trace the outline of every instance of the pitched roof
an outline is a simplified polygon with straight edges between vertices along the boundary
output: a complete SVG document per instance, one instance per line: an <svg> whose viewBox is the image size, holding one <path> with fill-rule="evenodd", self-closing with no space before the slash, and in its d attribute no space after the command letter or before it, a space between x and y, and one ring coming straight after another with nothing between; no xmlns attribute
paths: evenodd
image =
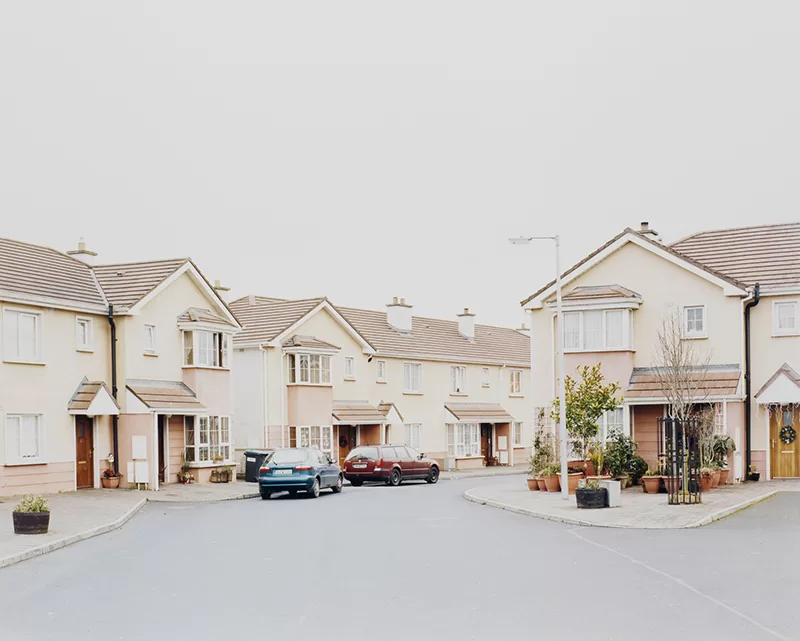
<svg viewBox="0 0 800 641"><path fill-rule="evenodd" d="M232 324L225 318L207 309L191 307L177 317L178 322L193 322L231 326Z"/></svg>
<svg viewBox="0 0 800 641"><path fill-rule="evenodd" d="M385 423L386 417L378 408L365 402L363 403L338 403L334 401L332 412L332 416L337 424L378 424Z"/></svg>
<svg viewBox="0 0 800 641"><path fill-rule="evenodd" d="M748 285L760 283L763 289L777 288L783 286L800 284L800 222L707 231L692 235L670 245L675 250L717 271Z"/></svg>
<svg viewBox="0 0 800 641"><path fill-rule="evenodd" d="M515 420L500 404L478 403L446 403L445 407L457 420L467 422L494 423L500 423L511 422Z"/></svg>
<svg viewBox="0 0 800 641"><path fill-rule="evenodd" d="M755 395L756 399L758 397L770 387L776 380L782 376L786 376L786 378L800 388L800 376L788 363L784 363L772 376L759 390Z"/></svg>
<svg viewBox="0 0 800 641"><path fill-rule="evenodd" d="M85 377L72 396L68 404L68 411L77 411L88 410L98 393L104 392L116 407L119 411L119 406L104 381L88 381Z"/></svg>
<svg viewBox="0 0 800 641"><path fill-rule="evenodd" d="M189 261L187 257L178 259L151 261L97 266L93 267L97 279L109 302L116 306L130 308L152 291L162 282Z"/></svg>
<svg viewBox="0 0 800 641"><path fill-rule="evenodd" d="M387 418L392 409L396 411L401 420L404 420L402 415L397 407L394 403L390 402L382 402L377 405L377 410Z"/></svg>
<svg viewBox="0 0 800 641"><path fill-rule="evenodd" d="M583 286L575 287L567 293L562 295L562 300L568 301L589 300L613 298L617 298L636 299L641 301L641 296L632 290L619 285L601 285L599 286ZM548 302L556 299L554 294L548 298Z"/></svg>
<svg viewBox="0 0 800 641"><path fill-rule="evenodd" d="M340 350L342 348L312 336L293 335L282 343L284 347L301 347L315 349Z"/></svg>
<svg viewBox="0 0 800 641"><path fill-rule="evenodd" d="M707 397L730 396L736 395L740 378L741 371L738 365L718 365L707 367L704 372L699 370L691 373L690 378L695 385L699 385L695 391L695 399L702 399ZM664 398L664 392L657 375L658 368L634 368L627 388L624 393L625 399L640 398Z"/></svg>
<svg viewBox="0 0 800 641"><path fill-rule="evenodd" d="M206 409L198 400L194 391L181 381L133 380L128 379L126 386L141 402L151 409L168 409L188 411L197 410L202 411Z"/></svg>
<svg viewBox="0 0 800 641"><path fill-rule="evenodd" d="M307 314L326 299L322 298L316 298L293 301L263 297L254 297L254 305L250 304L249 297L244 297L230 303L230 308L244 328L234 339L234 344L240 344L271 341Z"/></svg>
<svg viewBox="0 0 800 641"><path fill-rule="evenodd" d="M105 309L106 303L104 297L93 276L91 267L82 262L63 253L50 248L21 242L0 237L0 291L12 294L20 294L67 304L74 304L101 312Z"/></svg>

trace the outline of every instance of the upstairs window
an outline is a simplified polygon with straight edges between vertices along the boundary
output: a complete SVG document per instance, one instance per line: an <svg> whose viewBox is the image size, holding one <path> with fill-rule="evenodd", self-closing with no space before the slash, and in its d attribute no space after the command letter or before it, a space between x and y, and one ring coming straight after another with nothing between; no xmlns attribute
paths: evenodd
<svg viewBox="0 0 800 641"><path fill-rule="evenodd" d="M92 351L92 319L84 317L76 317L76 349L80 351Z"/></svg>
<svg viewBox="0 0 800 641"><path fill-rule="evenodd" d="M376 363L377 372L376 375L376 381L382 383L387 382L387 364L385 360L377 360Z"/></svg>
<svg viewBox="0 0 800 641"><path fill-rule="evenodd" d="M422 379L422 363L404 363L404 391L407 393L421 393Z"/></svg>
<svg viewBox="0 0 800 641"><path fill-rule="evenodd" d="M509 393L512 395L522 395L522 370L510 370L510 388Z"/></svg>
<svg viewBox="0 0 800 641"><path fill-rule="evenodd" d="M184 366L229 367L230 349L230 336L224 333L199 330L184 331Z"/></svg>
<svg viewBox="0 0 800 641"><path fill-rule="evenodd" d="M627 327L629 316L628 310L590 310L586 311L564 313L564 349L571 351L601 351L627 348L629 341Z"/></svg>
<svg viewBox="0 0 800 641"><path fill-rule="evenodd" d="M152 355L156 354L156 329L155 325L147 324L144 327L144 353Z"/></svg>
<svg viewBox="0 0 800 641"><path fill-rule="evenodd" d="M487 366L482 368L481 377L482 387L486 388L490 387L490 370Z"/></svg>
<svg viewBox="0 0 800 641"><path fill-rule="evenodd" d="M688 306L683 308L684 322L684 338L704 338L707 336L706 329L705 306Z"/></svg>
<svg viewBox="0 0 800 641"><path fill-rule="evenodd" d="M355 380L355 361L354 357L345 357L344 362L344 380Z"/></svg>
<svg viewBox="0 0 800 641"><path fill-rule="evenodd" d="M465 394L467 390L466 386L467 368L464 366L451 366L451 393L461 394Z"/></svg>
<svg viewBox="0 0 800 641"><path fill-rule="evenodd" d="M34 363L42 361L42 313L27 312L5 309L3 316L3 338L4 360L8 361L29 362Z"/></svg>
<svg viewBox="0 0 800 641"><path fill-rule="evenodd" d="M783 301L774 303L773 314L774 335L795 335L799 333L800 328L798 325L798 301Z"/></svg>
<svg viewBox="0 0 800 641"><path fill-rule="evenodd" d="M289 354L289 383L296 383L314 385L330 385L331 381L331 357L328 355L312 354Z"/></svg>

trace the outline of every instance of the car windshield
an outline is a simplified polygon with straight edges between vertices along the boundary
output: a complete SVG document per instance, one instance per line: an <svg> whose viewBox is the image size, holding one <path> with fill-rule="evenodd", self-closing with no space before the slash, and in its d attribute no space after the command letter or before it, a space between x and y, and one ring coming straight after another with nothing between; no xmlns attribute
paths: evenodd
<svg viewBox="0 0 800 641"><path fill-rule="evenodd" d="M367 460L374 461L379 459L378 450L376 447L357 447L347 455L345 461L362 460Z"/></svg>
<svg viewBox="0 0 800 641"><path fill-rule="evenodd" d="M299 463L306 462L308 459L308 452L303 449L285 449L285 450L276 450L268 460L268 463L275 465L293 465Z"/></svg>

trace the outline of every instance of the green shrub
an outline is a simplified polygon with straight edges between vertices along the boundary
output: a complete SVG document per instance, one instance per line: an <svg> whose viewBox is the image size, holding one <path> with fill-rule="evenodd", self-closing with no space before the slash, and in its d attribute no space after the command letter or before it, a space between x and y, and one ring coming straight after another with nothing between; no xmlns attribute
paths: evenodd
<svg viewBox="0 0 800 641"><path fill-rule="evenodd" d="M639 456L633 456L629 466L628 471L634 484L637 484L639 480L648 470L648 465L646 461Z"/></svg>
<svg viewBox="0 0 800 641"><path fill-rule="evenodd" d="M40 495L25 495L14 509L14 512L23 512L27 513L32 512L38 513L45 512L49 512L50 510L46 500Z"/></svg>
<svg viewBox="0 0 800 641"><path fill-rule="evenodd" d="M621 476L627 474L630 468L632 459L634 458L637 446L633 440L618 430L615 430L609 437L606 443L605 450L605 465L609 472L614 477Z"/></svg>

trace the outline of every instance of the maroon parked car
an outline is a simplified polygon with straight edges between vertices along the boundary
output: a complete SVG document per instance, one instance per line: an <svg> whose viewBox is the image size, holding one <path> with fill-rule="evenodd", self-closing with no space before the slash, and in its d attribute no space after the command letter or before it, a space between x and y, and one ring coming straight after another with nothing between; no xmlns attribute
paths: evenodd
<svg viewBox="0 0 800 641"><path fill-rule="evenodd" d="M432 484L437 482L439 478L439 464L433 459L427 458L416 450L408 446L402 445L371 445L357 447L349 453L345 460L344 467L344 477L354 486L359 487L366 481L372 481L383 482L389 485L396 486L405 480L423 480Z"/></svg>

